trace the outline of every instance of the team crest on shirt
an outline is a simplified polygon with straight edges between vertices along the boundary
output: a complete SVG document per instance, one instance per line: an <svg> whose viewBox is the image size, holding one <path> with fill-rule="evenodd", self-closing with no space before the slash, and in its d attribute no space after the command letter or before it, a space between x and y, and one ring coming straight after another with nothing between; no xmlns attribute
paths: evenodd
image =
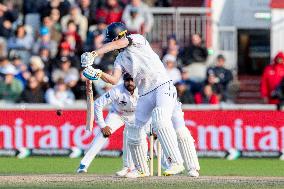
<svg viewBox="0 0 284 189"><path fill-rule="evenodd" d="M127 102L123 100L118 103L124 106L128 105L127 104Z"/></svg>
<svg viewBox="0 0 284 189"><path fill-rule="evenodd" d="M123 99L119 101L119 104L125 106L127 105L127 102L124 95L123 98Z"/></svg>
<svg viewBox="0 0 284 189"><path fill-rule="evenodd" d="M108 93L104 96L107 98L111 97L110 96L110 94Z"/></svg>

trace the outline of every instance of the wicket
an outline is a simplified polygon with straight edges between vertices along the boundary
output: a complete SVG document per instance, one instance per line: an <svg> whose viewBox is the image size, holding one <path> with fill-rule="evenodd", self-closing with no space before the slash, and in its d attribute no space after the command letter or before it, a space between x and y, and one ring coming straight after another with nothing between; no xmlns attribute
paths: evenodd
<svg viewBox="0 0 284 189"><path fill-rule="evenodd" d="M150 157L150 167L149 165L150 171L150 176L154 176L154 137L152 129L151 128L150 135L150 155L149 153ZM157 176L161 176L161 145L159 141L158 140L157 138L157 146L156 151L157 149L156 153L157 159Z"/></svg>

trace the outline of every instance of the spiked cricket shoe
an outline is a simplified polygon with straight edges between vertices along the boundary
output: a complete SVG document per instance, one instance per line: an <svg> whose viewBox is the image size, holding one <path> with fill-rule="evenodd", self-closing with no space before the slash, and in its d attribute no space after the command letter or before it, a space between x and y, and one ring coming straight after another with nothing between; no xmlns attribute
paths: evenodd
<svg viewBox="0 0 284 189"><path fill-rule="evenodd" d="M85 165L81 164L80 165L76 172L79 173L87 173L87 169Z"/></svg>
<svg viewBox="0 0 284 189"><path fill-rule="evenodd" d="M180 173L184 171L184 169L185 169L183 165L178 165L180 164L173 163L169 168L165 170L163 174L165 175L163 176L166 176L175 175Z"/></svg>
<svg viewBox="0 0 284 189"><path fill-rule="evenodd" d="M123 167L122 170L121 170L117 172L116 173L117 177L118 176L124 177L127 173L131 172L131 169L127 167Z"/></svg>

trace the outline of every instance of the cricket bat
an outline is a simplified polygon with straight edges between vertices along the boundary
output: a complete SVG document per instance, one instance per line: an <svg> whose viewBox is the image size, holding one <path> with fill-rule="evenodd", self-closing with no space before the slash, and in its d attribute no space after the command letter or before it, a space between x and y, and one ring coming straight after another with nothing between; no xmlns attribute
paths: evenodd
<svg viewBox="0 0 284 189"><path fill-rule="evenodd" d="M86 126L86 130L91 131L92 131L93 127L94 117L94 101L93 96L92 81L88 80L86 80L86 90L87 106L87 111Z"/></svg>

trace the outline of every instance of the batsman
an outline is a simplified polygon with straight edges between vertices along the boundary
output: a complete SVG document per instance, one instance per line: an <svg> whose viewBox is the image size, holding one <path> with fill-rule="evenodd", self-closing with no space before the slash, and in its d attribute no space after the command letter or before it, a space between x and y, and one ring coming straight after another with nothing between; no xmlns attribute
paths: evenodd
<svg viewBox="0 0 284 189"><path fill-rule="evenodd" d="M145 127L152 117L153 128L161 144L163 150L170 163L170 167L163 172L167 175L173 175L181 173L184 169L182 156L178 147L177 136L172 125L172 117L176 103L176 89L169 78L165 69L158 55L154 52L146 39L142 35L136 34L128 34L125 25L121 23L112 23L107 27L106 32L105 44L100 48L92 52L83 53L81 57L81 66L85 68L83 72L84 76L91 80L95 80L99 78L106 82L116 85L122 75L125 71L131 75L138 89L139 97L135 113L135 123L128 128L127 139L127 144L136 169L132 177L142 177L149 176L149 169L147 163L145 148L143 146ZM110 75L92 67L95 58L106 53L117 49L119 53L114 63L113 73Z"/></svg>

